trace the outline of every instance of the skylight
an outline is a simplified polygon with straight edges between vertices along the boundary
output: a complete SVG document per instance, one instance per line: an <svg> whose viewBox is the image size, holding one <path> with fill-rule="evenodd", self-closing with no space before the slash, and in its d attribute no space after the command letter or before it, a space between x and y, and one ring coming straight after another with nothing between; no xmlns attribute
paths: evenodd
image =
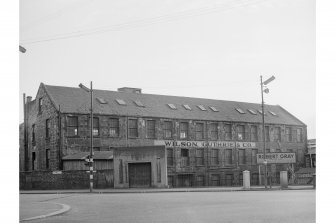
<svg viewBox="0 0 335 223"><path fill-rule="evenodd" d="M173 104L167 104L171 109L176 110L177 109L175 105Z"/></svg>
<svg viewBox="0 0 335 223"><path fill-rule="evenodd" d="M96 97L98 98L96 98L99 103L102 104L107 104L107 102L102 98Z"/></svg>
<svg viewBox="0 0 335 223"><path fill-rule="evenodd" d="M250 109L247 109L251 114L256 115L258 114L254 111L255 110Z"/></svg>
<svg viewBox="0 0 335 223"><path fill-rule="evenodd" d="M261 114L262 114L262 110L256 110ZM264 115L267 115L265 112Z"/></svg>
<svg viewBox="0 0 335 223"><path fill-rule="evenodd" d="M134 101L135 104L139 107L145 107L143 103L140 101Z"/></svg>
<svg viewBox="0 0 335 223"><path fill-rule="evenodd" d="M241 114L245 114L245 113L242 109L238 108L234 108Z"/></svg>
<svg viewBox="0 0 335 223"><path fill-rule="evenodd" d="M274 116L278 116L277 115L275 112L271 111L268 112Z"/></svg>
<svg viewBox="0 0 335 223"><path fill-rule="evenodd" d="M186 104L184 104L183 107L187 110L192 110L190 106Z"/></svg>
<svg viewBox="0 0 335 223"><path fill-rule="evenodd" d="M197 105L198 108L203 111L207 111L207 109L202 105Z"/></svg>
<svg viewBox="0 0 335 223"><path fill-rule="evenodd" d="M126 102L124 100L120 99L116 99L117 103L120 105L126 105Z"/></svg>
<svg viewBox="0 0 335 223"><path fill-rule="evenodd" d="M219 111L213 106L209 106L212 111L217 112Z"/></svg>

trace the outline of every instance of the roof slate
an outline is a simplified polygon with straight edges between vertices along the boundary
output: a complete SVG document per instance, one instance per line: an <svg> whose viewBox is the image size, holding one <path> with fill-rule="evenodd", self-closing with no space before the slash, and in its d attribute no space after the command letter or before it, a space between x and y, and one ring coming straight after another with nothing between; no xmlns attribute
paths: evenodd
<svg viewBox="0 0 335 223"><path fill-rule="evenodd" d="M94 114L129 116L156 117L162 118L181 119L203 120L210 121L229 121L262 123L262 118L261 114L253 115L249 113L241 114L234 109L239 108L245 111L248 109L261 110L261 104L220 100L174 96L143 94L102 90L93 89L93 95L94 99L98 97L105 100L108 104L100 104L97 100L93 100L93 106ZM88 93L79 88L46 85L42 84L53 102L58 109L59 105L62 113L89 113L90 103L90 97ZM279 116L265 115L265 123L295 125L306 125L284 109L278 105L265 105L265 114L272 110ZM145 107L138 107L133 102L137 100L141 101ZM119 105L115 99L123 99L127 105ZM178 108L175 110L170 109L166 104L173 104ZM196 107L202 104L208 111L202 111ZM193 110L187 110L182 106L185 104L189 105ZM211 111L208 106L214 106L219 112Z"/></svg>

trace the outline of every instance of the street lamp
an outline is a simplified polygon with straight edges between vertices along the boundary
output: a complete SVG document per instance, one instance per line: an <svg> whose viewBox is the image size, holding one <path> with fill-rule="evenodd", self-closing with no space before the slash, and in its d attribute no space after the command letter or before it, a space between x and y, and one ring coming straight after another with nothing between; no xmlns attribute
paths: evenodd
<svg viewBox="0 0 335 223"><path fill-rule="evenodd" d="M92 80L90 83L90 89L80 83L79 86L82 89L89 93L90 93L90 118L91 116L90 125L90 150L89 161L90 181L90 192L94 191L93 190L93 97Z"/></svg>
<svg viewBox="0 0 335 223"><path fill-rule="evenodd" d="M266 85L268 84L276 78L273 76L270 77L270 78L263 82L262 77L263 76L260 76L261 82L261 88L262 106L262 117L263 135L263 145L264 163L265 170L264 177L264 183L266 190L267 188L267 168L266 151L266 146L265 133L265 129L264 112L264 105L263 92L268 93L269 93L269 90ZM265 89L262 88L266 87L265 88Z"/></svg>

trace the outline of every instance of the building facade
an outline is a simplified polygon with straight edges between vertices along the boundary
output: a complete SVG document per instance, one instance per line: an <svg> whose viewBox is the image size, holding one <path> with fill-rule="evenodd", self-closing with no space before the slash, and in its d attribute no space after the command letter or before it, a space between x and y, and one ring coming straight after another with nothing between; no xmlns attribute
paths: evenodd
<svg viewBox="0 0 335 223"><path fill-rule="evenodd" d="M127 149L131 148L134 153L140 153L135 148L152 147L151 151L145 150L146 158L151 156L151 174L164 175L164 181L171 187L216 186L234 186L242 184L242 171L249 170L252 185L259 185L264 171L262 166L257 161L257 155L263 154L262 123L261 104L194 98L145 94L136 88L122 88L117 91L94 90L93 105L93 144L95 153L109 151L119 155L111 160L114 164L102 167L118 169L118 177L120 173L119 169L123 167L122 176L125 182L129 180L129 168L135 168L122 153L122 147L129 157L133 157ZM89 152L90 138L90 97L88 93L79 88L53 86L41 84L35 99L27 97L25 105L25 122L20 127L23 139L20 139L20 171L59 170L66 170L76 165L65 164L75 154ZM305 165L305 155L307 147L307 128L305 124L278 105L265 105L265 133L266 153L270 154L281 153L294 153L296 162L292 164L269 164L268 169L275 184L279 180L279 172L283 170L296 170ZM165 146L165 153L158 156L154 149L158 146ZM126 162L116 164L115 160L119 160L123 156ZM156 168L158 160L161 168L159 174ZM143 164L140 168L148 168ZM163 183L156 184L163 187Z"/></svg>

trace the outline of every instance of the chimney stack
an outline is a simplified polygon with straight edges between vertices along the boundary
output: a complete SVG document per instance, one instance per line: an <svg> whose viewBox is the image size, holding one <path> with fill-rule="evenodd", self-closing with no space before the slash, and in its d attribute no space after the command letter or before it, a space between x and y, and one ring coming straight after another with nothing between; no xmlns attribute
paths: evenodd
<svg viewBox="0 0 335 223"><path fill-rule="evenodd" d="M32 96L27 96L27 103L30 103L32 99Z"/></svg>

